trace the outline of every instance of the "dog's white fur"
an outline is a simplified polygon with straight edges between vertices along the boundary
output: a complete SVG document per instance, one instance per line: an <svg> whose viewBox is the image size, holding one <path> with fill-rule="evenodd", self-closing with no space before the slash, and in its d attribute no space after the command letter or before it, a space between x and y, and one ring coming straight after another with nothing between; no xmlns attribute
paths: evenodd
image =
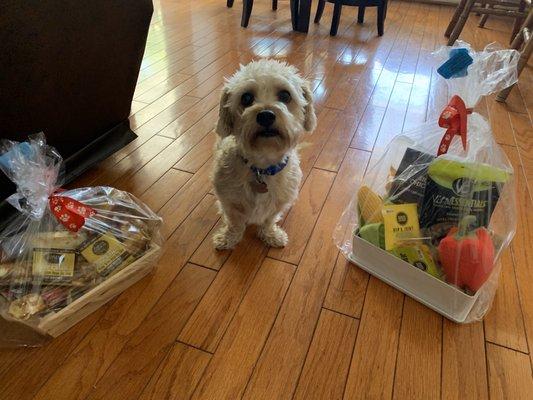
<svg viewBox="0 0 533 400"><path fill-rule="evenodd" d="M230 249L240 242L247 225L252 224L258 225L258 236L268 245L274 247L284 247L288 242L287 234L276 224L280 217L293 203L297 197L302 176L296 147L303 132L313 130L317 124L313 105L312 94L308 84L299 74L295 67L273 60L263 59L243 66L226 82L221 96L219 118L216 131L220 137L215 148L215 160L212 178L224 224L213 238L216 249ZM254 177L249 166L264 168L279 163L285 156L289 156L287 166L277 174L263 177L269 189L267 193L257 193L251 188ZM257 134L263 129L256 121L257 114L263 110L271 110L276 117L273 127L280 132L276 137L262 137ZM254 103L247 107L241 106L241 97L245 93L254 94ZM280 100L279 93L283 89L291 94L291 102L285 103Z"/></svg>

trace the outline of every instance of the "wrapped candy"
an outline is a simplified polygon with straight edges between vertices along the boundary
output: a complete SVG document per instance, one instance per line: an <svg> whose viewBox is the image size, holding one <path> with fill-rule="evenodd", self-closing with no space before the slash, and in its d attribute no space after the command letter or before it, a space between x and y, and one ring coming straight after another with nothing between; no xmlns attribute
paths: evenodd
<svg viewBox="0 0 533 400"><path fill-rule="evenodd" d="M366 173L357 192L338 223L334 238L341 251L355 264L454 321L465 322L480 320L488 311L495 293L500 269L498 259L513 237L516 224L514 174L511 164L495 140L487 121L473 109L481 97L516 83L519 54L514 50L501 50L492 45L477 53L466 43L458 42L454 47L442 47L434 53L439 73L446 79L450 101L439 116L433 117L417 128L394 137L379 159Z"/></svg>
<svg viewBox="0 0 533 400"><path fill-rule="evenodd" d="M43 134L29 137L28 142L19 143L7 141L0 142L0 168L17 186L17 192L6 201L18 210L0 231L0 326L7 326L0 330L0 345L13 346L42 344L42 337L54 337L60 334L150 272L156 263L161 251L162 239L160 233L161 219L145 205L130 194L110 187L90 187L68 190L61 190L62 159L53 148L47 146ZM42 336L34 342L27 338L39 337L20 333L23 329L29 329Z"/></svg>

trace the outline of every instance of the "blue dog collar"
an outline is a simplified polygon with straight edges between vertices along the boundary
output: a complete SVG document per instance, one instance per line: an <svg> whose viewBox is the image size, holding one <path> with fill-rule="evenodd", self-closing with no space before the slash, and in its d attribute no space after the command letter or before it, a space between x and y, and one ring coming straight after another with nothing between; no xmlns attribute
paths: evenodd
<svg viewBox="0 0 533 400"><path fill-rule="evenodd" d="M264 169L253 166L250 166L250 168L255 175L267 175L271 176L275 175L283 170L286 166L288 162L289 157L287 155L280 163L273 165L271 165Z"/></svg>
<svg viewBox="0 0 533 400"><path fill-rule="evenodd" d="M255 166L251 165L250 168L256 178L258 182L263 182L262 176L272 176L277 174L283 170L287 166L289 159L288 155L283 158L283 160L277 164L271 165L266 168L259 168ZM247 165L249 161L246 158L242 157L243 162Z"/></svg>

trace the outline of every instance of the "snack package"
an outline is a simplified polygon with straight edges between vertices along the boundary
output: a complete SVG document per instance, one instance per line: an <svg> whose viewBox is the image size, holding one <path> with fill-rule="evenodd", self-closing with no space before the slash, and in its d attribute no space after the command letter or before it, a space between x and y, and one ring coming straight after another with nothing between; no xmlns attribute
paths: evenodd
<svg viewBox="0 0 533 400"><path fill-rule="evenodd" d="M161 219L131 194L109 187L90 187L68 190L61 190L62 158L54 149L46 145L44 135L40 134L29 138L28 142L18 143L5 140L0 141L0 168L17 186L17 192L6 200L16 209L9 221L3 221L0 236L0 346L33 346L59 335L149 273L156 264L161 252L162 238L160 234Z"/></svg>
<svg viewBox="0 0 533 400"><path fill-rule="evenodd" d="M508 158L493 137L489 124L484 117L472 111L481 97L501 90L516 82L519 54L514 50L501 50L491 44L478 53L466 43L458 41L454 47L442 47L434 53L435 67L448 85L448 105L437 115L428 117L427 122L412 130L396 136L371 164L337 225L334 238L341 251L357 265L456 322L469 322L482 319L491 305L496 289L500 269L498 259L513 237L516 224L514 173Z"/></svg>

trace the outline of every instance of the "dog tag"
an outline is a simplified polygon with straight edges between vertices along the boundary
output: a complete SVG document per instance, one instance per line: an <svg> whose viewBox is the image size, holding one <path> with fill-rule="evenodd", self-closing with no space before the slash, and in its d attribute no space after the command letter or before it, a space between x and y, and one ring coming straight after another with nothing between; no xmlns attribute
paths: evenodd
<svg viewBox="0 0 533 400"><path fill-rule="evenodd" d="M259 193L264 193L268 192L268 188L266 183L262 182L258 182L254 180L250 182L251 187L254 192Z"/></svg>

